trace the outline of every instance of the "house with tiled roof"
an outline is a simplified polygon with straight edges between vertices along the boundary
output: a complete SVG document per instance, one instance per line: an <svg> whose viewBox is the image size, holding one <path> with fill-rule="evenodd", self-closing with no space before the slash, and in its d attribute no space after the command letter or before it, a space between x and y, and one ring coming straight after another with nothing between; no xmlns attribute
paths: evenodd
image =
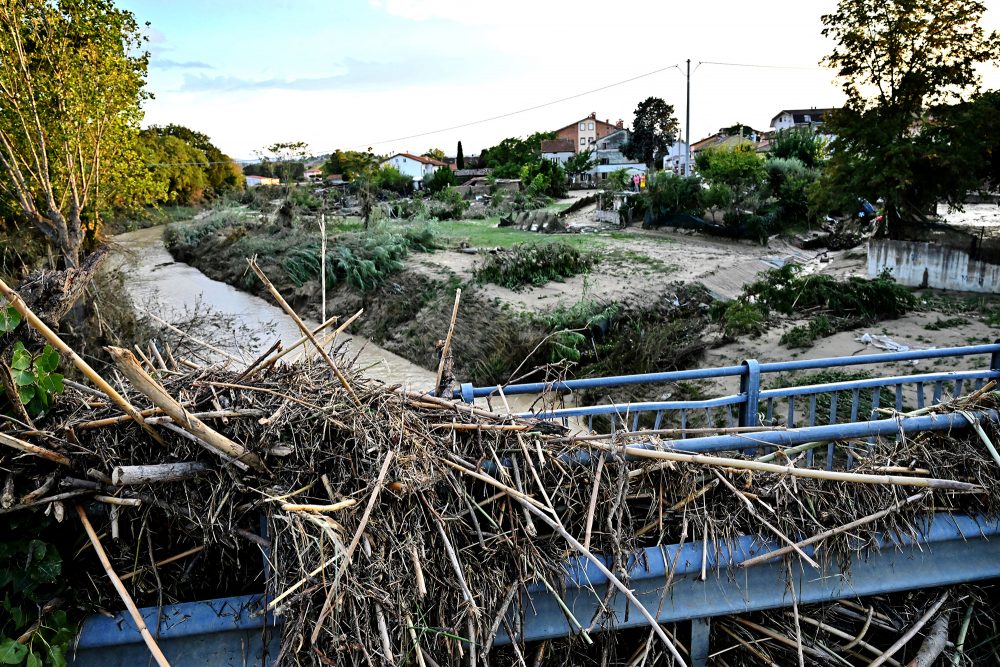
<svg viewBox="0 0 1000 667"><path fill-rule="evenodd" d="M575 146L573 140L561 138L560 139L544 140L541 143L541 158L551 160L557 162L562 165L565 165L566 161L575 154Z"/></svg>
<svg viewBox="0 0 1000 667"><path fill-rule="evenodd" d="M396 154L382 161L381 166L391 165L403 174L409 176L413 179L414 189L421 189L424 180L440 168L449 168L445 162L424 156L419 156L405 152Z"/></svg>

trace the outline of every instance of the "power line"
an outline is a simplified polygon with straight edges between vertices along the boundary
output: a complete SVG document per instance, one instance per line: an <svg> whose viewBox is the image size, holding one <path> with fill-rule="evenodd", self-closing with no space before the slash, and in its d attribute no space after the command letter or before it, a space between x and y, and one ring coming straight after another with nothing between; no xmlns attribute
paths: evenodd
<svg viewBox="0 0 1000 667"><path fill-rule="evenodd" d="M550 106L622 85L672 69L680 69L679 65L675 64L593 89L558 99L517 110L490 117L453 126L401 137L377 141L367 142L354 145L353 148L357 148L412 139L464 128L505 118Z"/></svg>
<svg viewBox="0 0 1000 667"><path fill-rule="evenodd" d="M744 63L721 62L715 61L699 61L698 66L705 65L727 66L736 67L767 69L802 70L829 70L830 68L819 66L800 66L778 65L766 64Z"/></svg>

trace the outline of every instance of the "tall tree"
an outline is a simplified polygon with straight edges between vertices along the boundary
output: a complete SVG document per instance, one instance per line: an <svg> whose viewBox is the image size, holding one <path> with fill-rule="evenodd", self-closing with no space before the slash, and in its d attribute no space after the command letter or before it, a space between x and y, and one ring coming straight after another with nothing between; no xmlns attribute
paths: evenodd
<svg viewBox="0 0 1000 667"><path fill-rule="evenodd" d="M458 140L457 146L456 163L457 169L461 170L466 168L465 167L464 155L463 151L462 142Z"/></svg>
<svg viewBox="0 0 1000 667"><path fill-rule="evenodd" d="M967 99L978 91L976 64L995 61L1000 53L1000 40L995 32L987 35L980 24L986 5L976 0L840 0L835 12L822 16L823 34L836 42L833 50L823 63L836 69L848 101L844 108L833 114L828 125L836 137L822 185L845 203L856 197L884 200L889 236L897 236L907 222L922 219L940 198L958 204L965 192L945 185L949 182L934 175L937 170L954 168L948 164L957 147L941 144L928 154L928 135L945 115L932 110Z"/></svg>
<svg viewBox="0 0 1000 667"><path fill-rule="evenodd" d="M679 125L673 106L656 97L649 97L636 107L631 138L622 148L623 154L632 159L644 161L651 168L657 156L662 156L675 141Z"/></svg>
<svg viewBox="0 0 1000 667"><path fill-rule="evenodd" d="M444 151L438 148L431 148L423 154L423 157L427 157L433 159L444 161L446 157Z"/></svg>
<svg viewBox="0 0 1000 667"><path fill-rule="evenodd" d="M149 54L140 51L144 40L132 13L115 8L113 0L5 0L0 3L0 189L17 202L22 213L44 233L67 266L78 265L87 233L97 234L100 209L109 204L134 200L137 190L150 187L149 171L143 168L137 145L142 100L149 96L144 89Z"/></svg>
<svg viewBox="0 0 1000 667"><path fill-rule="evenodd" d="M162 136L171 136L180 139L193 148L203 152L207 160L206 173L209 187L218 192L222 192L243 188L245 184L241 169L231 158L214 145L208 136L202 133L177 124L170 124L164 127L153 126L148 129Z"/></svg>
<svg viewBox="0 0 1000 667"><path fill-rule="evenodd" d="M564 167L567 174L574 177L587 172L597 165L597 160L594 156L594 150L587 150L575 154L566 160Z"/></svg>

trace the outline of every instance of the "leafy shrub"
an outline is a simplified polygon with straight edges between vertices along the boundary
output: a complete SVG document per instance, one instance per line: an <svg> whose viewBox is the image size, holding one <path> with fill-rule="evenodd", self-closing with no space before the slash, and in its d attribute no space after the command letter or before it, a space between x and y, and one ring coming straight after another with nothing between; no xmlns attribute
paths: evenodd
<svg viewBox="0 0 1000 667"><path fill-rule="evenodd" d="M453 188L448 187L433 195L428 207L428 211L430 215L440 220L446 220L461 219L462 215L469 207L469 202L465 201L461 194Z"/></svg>
<svg viewBox="0 0 1000 667"><path fill-rule="evenodd" d="M17 388L18 398L29 414L33 416L40 416L52 406L52 396L63 391L63 375L55 372L59 364L59 354L48 344L39 354L31 354L19 340L13 347L10 368L12 377Z"/></svg>
<svg viewBox="0 0 1000 667"><path fill-rule="evenodd" d="M809 192L819 177L819 170L807 167L799 158L785 158L771 157L766 163L770 191L775 200L775 212L777 220L784 226L810 221L815 217L810 215L809 204Z"/></svg>
<svg viewBox="0 0 1000 667"><path fill-rule="evenodd" d="M424 186L431 194L436 193L446 188L454 186L458 184L456 177L450 168L444 167L434 171L430 178L425 179Z"/></svg>
<svg viewBox="0 0 1000 667"><path fill-rule="evenodd" d="M391 201L388 204L389 216L393 218L402 219L414 219L426 215L427 211L427 207L422 199L414 198L405 198Z"/></svg>
<svg viewBox="0 0 1000 667"><path fill-rule="evenodd" d="M475 277L478 282L489 282L513 289L517 289L526 285L540 285L551 280L561 280L583 272L591 268L596 262L596 255L582 253L574 247L562 242L556 242L545 244L519 244L506 251L500 251L488 257L475 271Z"/></svg>
<svg viewBox="0 0 1000 667"><path fill-rule="evenodd" d="M55 546L39 538L42 528L47 528L50 520L38 514L25 512L5 518L1 525L6 539L0 544L0 664L13 665L66 667L66 656L76 631L63 610L57 610L40 617L39 609L65 591L60 578L62 571L62 558ZM17 642L17 638L28 632L30 638L24 643ZM37 620L40 625L29 633L30 628Z"/></svg>
<svg viewBox="0 0 1000 667"><path fill-rule="evenodd" d="M727 302L714 302L711 312L713 318L721 324L725 335L729 336L750 335L758 335L764 332L767 318L765 311L757 304L739 299Z"/></svg>
<svg viewBox="0 0 1000 667"><path fill-rule="evenodd" d="M685 177L668 172L659 172L652 175L647 181L647 190L639 197L644 200L654 220L668 219L684 214L699 216L704 212L703 191L700 178L696 176Z"/></svg>
<svg viewBox="0 0 1000 667"><path fill-rule="evenodd" d="M413 178L402 173L396 168L390 165L385 165L376 172L372 180L373 184L376 188L393 192L397 194L404 195L409 194L413 188Z"/></svg>

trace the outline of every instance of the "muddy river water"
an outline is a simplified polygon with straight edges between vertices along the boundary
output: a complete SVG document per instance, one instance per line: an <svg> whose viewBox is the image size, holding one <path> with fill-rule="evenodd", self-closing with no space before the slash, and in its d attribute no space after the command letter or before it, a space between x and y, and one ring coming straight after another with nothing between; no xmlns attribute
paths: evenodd
<svg viewBox="0 0 1000 667"><path fill-rule="evenodd" d="M155 302L158 316L169 321L171 314L181 314L192 309L199 302L212 311L227 316L240 323L259 340L244 351L250 360L279 337L286 346L298 340L301 335L295 323L278 307L262 299L210 278L195 268L174 260L164 246L162 238L162 226L118 235L114 239L122 248L121 256L130 271L129 291L139 307ZM435 379L433 373L360 337L344 335L351 343L351 355L360 352L358 361L368 374L391 384L402 383L418 390L431 388ZM306 321L312 328L319 323Z"/></svg>

